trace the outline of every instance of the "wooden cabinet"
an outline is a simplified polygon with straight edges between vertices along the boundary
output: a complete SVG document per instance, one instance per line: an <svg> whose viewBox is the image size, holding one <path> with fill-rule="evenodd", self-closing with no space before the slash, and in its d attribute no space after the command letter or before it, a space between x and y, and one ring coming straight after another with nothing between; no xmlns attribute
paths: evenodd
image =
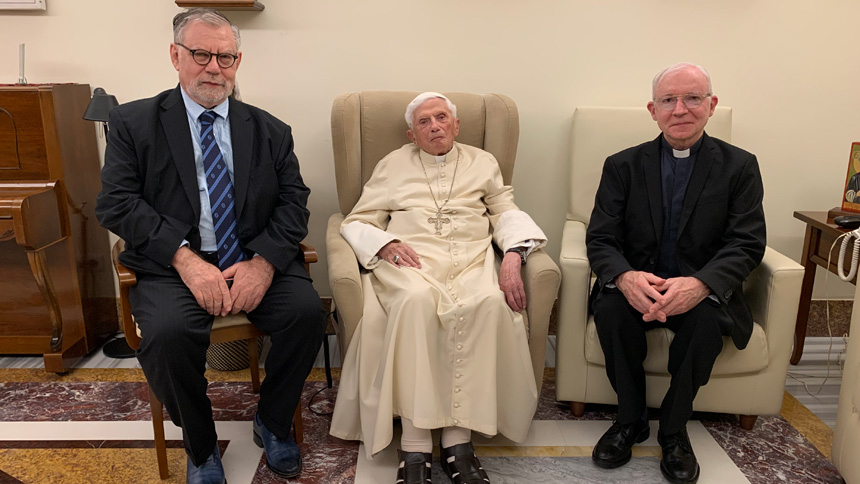
<svg viewBox="0 0 860 484"><path fill-rule="evenodd" d="M118 328L114 286L110 266L108 231L99 226L94 214L95 199L100 187L99 158L93 123L81 118L90 98L90 86L78 84L0 86L0 354L44 354L46 371L65 372L74 361L97 347Z"/></svg>

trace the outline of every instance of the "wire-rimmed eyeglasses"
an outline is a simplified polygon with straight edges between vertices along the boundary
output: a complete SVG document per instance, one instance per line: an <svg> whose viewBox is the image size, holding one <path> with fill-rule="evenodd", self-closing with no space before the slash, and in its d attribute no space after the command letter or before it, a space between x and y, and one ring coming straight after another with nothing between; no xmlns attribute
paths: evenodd
<svg viewBox="0 0 860 484"><path fill-rule="evenodd" d="M673 111L677 105L678 100L681 100L686 108L691 109L700 107L707 98L712 96L712 94L700 94L693 93L680 96L666 96L655 99L654 104L660 109L664 111Z"/></svg>
<svg viewBox="0 0 860 484"><path fill-rule="evenodd" d="M222 68L226 69L232 67L238 58L238 55L227 53L214 53L201 49L191 49L184 45L178 42L175 44L184 48L189 51L193 59L198 65L205 66L209 64L213 55L215 58L218 65Z"/></svg>

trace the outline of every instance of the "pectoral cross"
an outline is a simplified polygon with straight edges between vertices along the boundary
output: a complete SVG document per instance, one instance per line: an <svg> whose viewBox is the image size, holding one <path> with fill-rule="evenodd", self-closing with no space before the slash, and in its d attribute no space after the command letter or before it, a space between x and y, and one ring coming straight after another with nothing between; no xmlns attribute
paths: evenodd
<svg viewBox="0 0 860 484"><path fill-rule="evenodd" d="M442 217L442 209L438 209L436 215L436 217L432 217L428 218L428 223L435 224L435 228L436 230L435 235L442 235L441 231L442 225L450 223L450 218Z"/></svg>

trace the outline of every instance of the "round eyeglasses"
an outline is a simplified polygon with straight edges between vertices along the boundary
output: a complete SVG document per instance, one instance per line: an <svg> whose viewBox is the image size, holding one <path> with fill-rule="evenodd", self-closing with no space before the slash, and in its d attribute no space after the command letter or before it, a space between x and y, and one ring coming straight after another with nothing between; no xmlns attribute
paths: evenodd
<svg viewBox="0 0 860 484"><path fill-rule="evenodd" d="M193 59L198 65L205 66L209 64L213 55L215 58L218 65L222 68L226 69L232 67L238 58L238 55L227 53L214 53L201 49L191 49L184 45L178 42L175 44L184 48L189 51Z"/></svg>
<svg viewBox="0 0 860 484"><path fill-rule="evenodd" d="M689 109L697 108L701 106L706 98L711 97L712 94L708 93L709 94L688 94L681 96L667 96L659 98L654 101L655 105L660 109L664 111L671 111L675 109L679 100L683 102L684 106Z"/></svg>

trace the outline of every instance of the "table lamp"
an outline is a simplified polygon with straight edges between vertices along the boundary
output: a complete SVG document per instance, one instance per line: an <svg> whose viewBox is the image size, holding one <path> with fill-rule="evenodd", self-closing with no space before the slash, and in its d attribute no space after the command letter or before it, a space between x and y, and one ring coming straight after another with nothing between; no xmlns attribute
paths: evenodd
<svg viewBox="0 0 860 484"><path fill-rule="evenodd" d="M118 105L116 97L112 95L107 94L103 88L98 87L94 89L93 95L82 117L86 120L102 122L105 130L107 136L109 115L110 110Z"/></svg>

